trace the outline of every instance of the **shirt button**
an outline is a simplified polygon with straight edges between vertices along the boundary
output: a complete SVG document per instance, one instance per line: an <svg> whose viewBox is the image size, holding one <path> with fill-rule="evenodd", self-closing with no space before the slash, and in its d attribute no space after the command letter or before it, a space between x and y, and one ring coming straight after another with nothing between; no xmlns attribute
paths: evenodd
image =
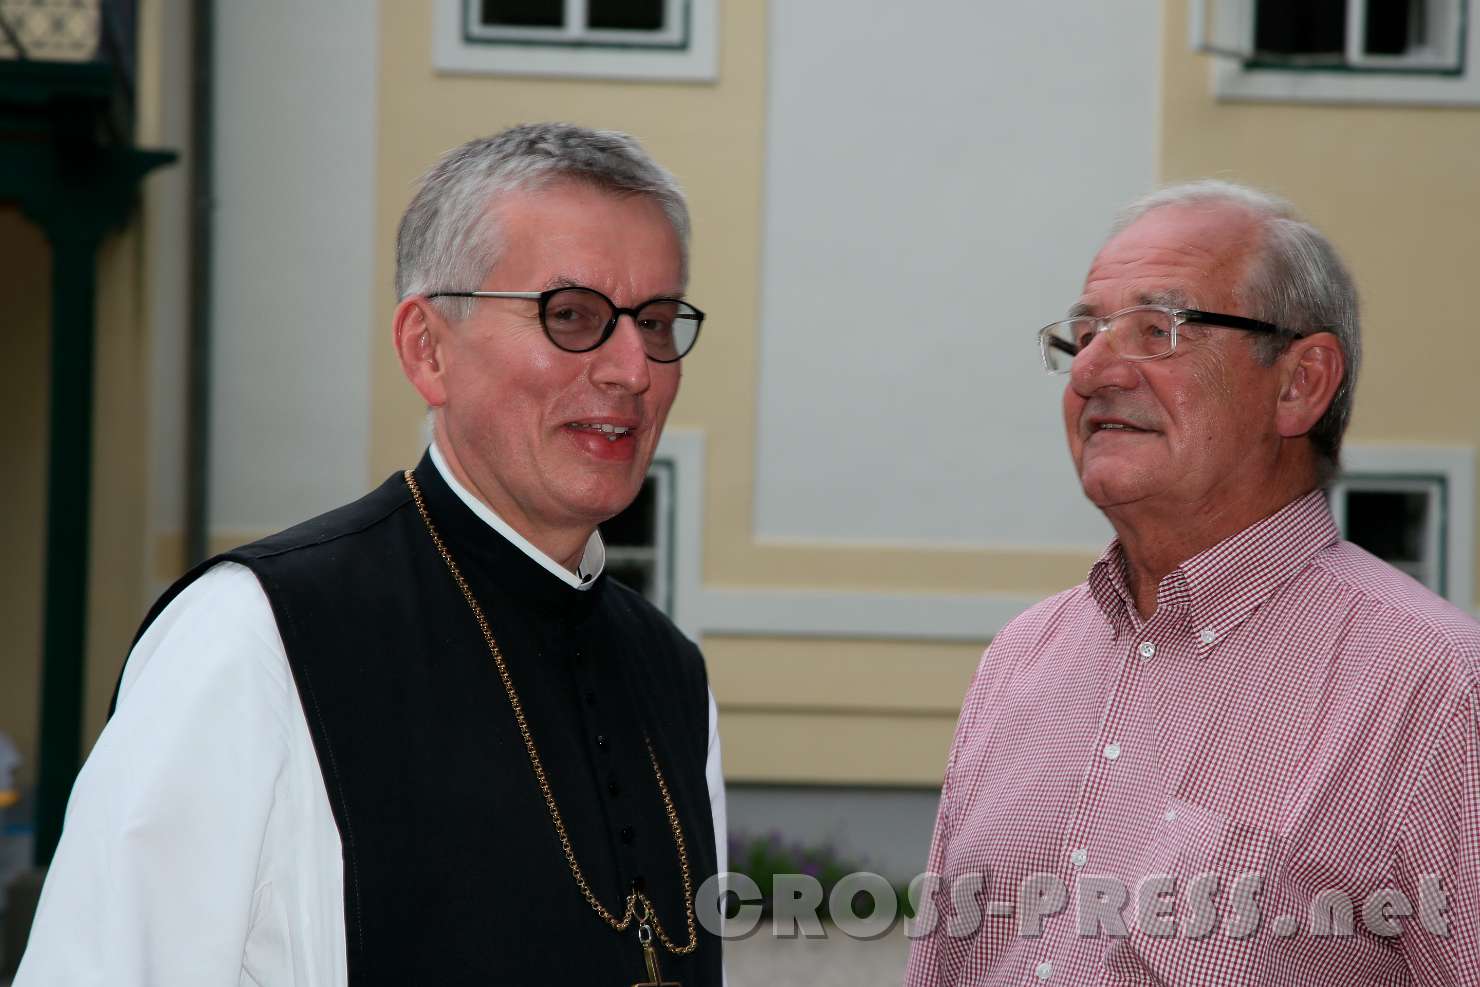
<svg viewBox="0 0 1480 987"><path fill-rule="evenodd" d="M1169 808L1164 813L1163 817L1165 821L1172 822L1176 820L1178 814L1175 809Z"/></svg>
<svg viewBox="0 0 1480 987"><path fill-rule="evenodd" d="M1083 848L1076 848L1069 854L1071 863L1076 867L1083 867L1087 861L1087 850Z"/></svg>
<svg viewBox="0 0 1480 987"><path fill-rule="evenodd" d="M598 748L605 748L607 744L607 740L603 734L598 734L595 738L595 743Z"/></svg>
<svg viewBox="0 0 1480 987"><path fill-rule="evenodd" d="M625 844L632 844L635 835L632 826L623 826L619 833L621 841Z"/></svg>
<svg viewBox="0 0 1480 987"><path fill-rule="evenodd" d="M1121 754L1121 746L1117 743L1110 743L1105 746L1102 753L1105 759L1112 761L1116 760Z"/></svg>
<svg viewBox="0 0 1480 987"><path fill-rule="evenodd" d="M587 704L592 705L596 703L597 696L595 691L591 689L587 689L584 693L584 698Z"/></svg>
<svg viewBox="0 0 1480 987"><path fill-rule="evenodd" d="M614 780L610 780L607 785L607 789L610 795L614 797L619 795L621 790L619 784Z"/></svg>
<svg viewBox="0 0 1480 987"><path fill-rule="evenodd" d="M1052 967L1051 963L1047 961L1043 961L1036 966L1035 971L1035 976L1040 980L1048 980L1052 975Z"/></svg>
<svg viewBox="0 0 1480 987"><path fill-rule="evenodd" d="M1213 644L1217 637L1216 631L1212 628L1205 628L1199 632L1199 639L1203 645L1208 645Z"/></svg>
<svg viewBox="0 0 1480 987"><path fill-rule="evenodd" d="M1155 653L1155 646L1153 642L1147 641L1140 644L1138 650L1142 658L1149 659L1153 657Z"/></svg>

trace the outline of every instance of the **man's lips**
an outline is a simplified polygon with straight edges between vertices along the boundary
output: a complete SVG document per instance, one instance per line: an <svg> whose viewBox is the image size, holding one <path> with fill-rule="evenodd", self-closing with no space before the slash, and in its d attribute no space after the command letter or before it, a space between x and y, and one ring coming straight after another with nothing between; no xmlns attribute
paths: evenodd
<svg viewBox="0 0 1480 987"><path fill-rule="evenodd" d="M577 419L566 423L564 428L580 434L589 434L602 437L613 443L625 439L635 437L641 425L636 418L609 416L592 416Z"/></svg>
<svg viewBox="0 0 1480 987"><path fill-rule="evenodd" d="M1145 423L1126 418L1111 416L1092 416L1085 420L1087 434L1092 436L1101 433L1124 434L1143 434L1158 431Z"/></svg>

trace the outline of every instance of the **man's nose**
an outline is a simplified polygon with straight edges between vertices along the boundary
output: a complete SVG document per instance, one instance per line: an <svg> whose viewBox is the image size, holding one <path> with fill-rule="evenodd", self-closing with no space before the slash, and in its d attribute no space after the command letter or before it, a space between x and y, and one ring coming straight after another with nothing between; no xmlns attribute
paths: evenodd
<svg viewBox="0 0 1480 987"><path fill-rule="evenodd" d="M1136 369L1112 347L1108 332L1098 332L1084 348L1074 357L1070 371L1070 384L1079 395L1087 397L1102 387L1111 386L1127 389L1135 387L1140 378Z"/></svg>
<svg viewBox="0 0 1480 987"><path fill-rule="evenodd" d="M650 368L641 333L633 316L625 314L619 316L611 336L595 350L591 376L594 384L642 394L651 384Z"/></svg>

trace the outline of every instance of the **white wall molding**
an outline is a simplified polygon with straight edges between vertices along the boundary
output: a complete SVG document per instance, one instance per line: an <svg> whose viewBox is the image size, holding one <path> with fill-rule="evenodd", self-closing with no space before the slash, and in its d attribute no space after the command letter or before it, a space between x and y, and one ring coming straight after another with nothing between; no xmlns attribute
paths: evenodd
<svg viewBox="0 0 1480 987"><path fill-rule="evenodd" d="M1018 614L1041 598L993 594L867 593L796 589L732 588L703 584L703 493L706 463L704 434L699 430L672 426L664 432L654 459L666 459L674 463L673 520L673 621L696 642L702 635L805 636L884 638L986 642Z"/></svg>

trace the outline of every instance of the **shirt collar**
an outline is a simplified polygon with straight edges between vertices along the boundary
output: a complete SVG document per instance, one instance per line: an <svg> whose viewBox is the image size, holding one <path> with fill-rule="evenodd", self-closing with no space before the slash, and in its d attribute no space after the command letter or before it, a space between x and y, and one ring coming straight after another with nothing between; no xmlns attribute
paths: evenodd
<svg viewBox="0 0 1480 987"><path fill-rule="evenodd" d="M1296 499L1278 511L1186 561L1164 577L1157 588L1157 610L1183 611L1187 624L1197 638L1196 655L1206 658L1215 644L1306 565L1320 551L1338 541L1339 535L1323 491L1318 489ZM1117 538L1093 566L1088 581L1092 595L1106 618L1119 629L1128 630L1141 625L1125 576L1125 559Z"/></svg>
<svg viewBox="0 0 1480 987"><path fill-rule="evenodd" d="M573 573L536 547L499 516L486 504L461 485L452 472L436 443L432 441L429 451L431 459L439 474L450 489L476 516L539 565L575 589L588 590L605 569L606 551L599 530L594 530L588 540L578 567L579 574Z"/></svg>

